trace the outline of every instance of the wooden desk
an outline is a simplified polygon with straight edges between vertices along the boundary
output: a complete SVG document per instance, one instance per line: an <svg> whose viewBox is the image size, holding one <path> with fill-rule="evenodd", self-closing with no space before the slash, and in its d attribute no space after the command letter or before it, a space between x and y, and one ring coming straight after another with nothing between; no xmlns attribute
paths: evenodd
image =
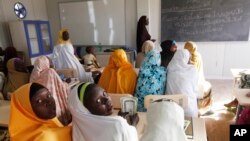
<svg viewBox="0 0 250 141"><path fill-rule="evenodd" d="M9 122L10 110L10 101L2 100L0 102L0 127L8 127Z"/></svg>
<svg viewBox="0 0 250 141"><path fill-rule="evenodd" d="M250 69L243 69L233 68L232 67L231 72L233 76L234 82L234 86L233 84L234 88L237 87L238 87L239 82L239 78L242 76L239 74L244 72L245 73L249 73L250 75Z"/></svg>
<svg viewBox="0 0 250 141"><path fill-rule="evenodd" d="M188 141L207 141L207 136L206 132L205 123L204 119L200 118L193 118L193 130L194 136L193 134L193 139L188 139ZM141 138L144 132L144 128L145 128L147 124L146 121L146 113L144 112L138 112L139 118L139 122L136 127L139 139ZM118 111L116 110L115 109L113 115L117 115Z"/></svg>
<svg viewBox="0 0 250 141"><path fill-rule="evenodd" d="M72 88L79 83L80 83L79 79L77 78L71 78L71 82L69 83L68 84L70 88Z"/></svg>

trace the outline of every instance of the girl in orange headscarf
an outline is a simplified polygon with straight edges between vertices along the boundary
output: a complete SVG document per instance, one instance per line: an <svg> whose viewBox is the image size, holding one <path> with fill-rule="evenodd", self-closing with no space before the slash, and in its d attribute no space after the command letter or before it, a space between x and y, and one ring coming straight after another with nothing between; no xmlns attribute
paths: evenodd
<svg viewBox="0 0 250 141"><path fill-rule="evenodd" d="M10 137L11 141L71 141L71 127L64 127L56 117L56 108L55 101L48 89L41 85L37 83L29 83L24 85L14 92L11 99L11 105L9 125L9 129Z"/></svg>
<svg viewBox="0 0 250 141"><path fill-rule="evenodd" d="M128 62L126 54L124 50L120 49L117 50L111 54L109 61L109 63L105 68L102 74L98 84L103 88L109 93L125 93L134 94L134 88L135 90L137 76L135 71L133 70L133 66Z"/></svg>

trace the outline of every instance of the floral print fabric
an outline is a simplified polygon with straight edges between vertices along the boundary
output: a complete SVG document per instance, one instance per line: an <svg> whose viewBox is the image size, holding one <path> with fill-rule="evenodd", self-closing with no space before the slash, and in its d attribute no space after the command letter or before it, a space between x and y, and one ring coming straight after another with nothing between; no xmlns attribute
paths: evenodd
<svg viewBox="0 0 250 141"><path fill-rule="evenodd" d="M161 66L160 67L161 61L160 54L156 52L154 50L147 53L144 60L139 72L137 83L135 96L138 98L138 105L137 110L141 112L147 111L146 110L144 107L144 97L147 95L162 95L165 93L166 79L166 68Z"/></svg>

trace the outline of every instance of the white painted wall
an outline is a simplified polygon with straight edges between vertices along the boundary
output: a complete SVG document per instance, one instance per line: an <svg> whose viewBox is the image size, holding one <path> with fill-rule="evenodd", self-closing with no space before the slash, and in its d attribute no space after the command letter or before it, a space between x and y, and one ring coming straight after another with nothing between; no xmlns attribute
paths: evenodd
<svg viewBox="0 0 250 141"><path fill-rule="evenodd" d="M16 2L20 2L23 3L27 11L27 17L26 15L25 20L48 20L48 18L46 8L45 0L2 0L3 7L3 11L5 16L5 20L8 21L13 21L18 20L18 19L15 14L13 9Z"/></svg>
<svg viewBox="0 0 250 141"><path fill-rule="evenodd" d="M46 4L46 1L44 0L0 0L0 47L1 45L4 49L5 48L13 43L11 43L11 38L8 26L8 22L12 21L16 21L19 20L16 16L14 12L14 5L16 2L20 2L24 4L26 8L27 12L27 16L26 16L25 20L48 20Z"/></svg>
<svg viewBox="0 0 250 141"><path fill-rule="evenodd" d="M241 42L196 42L198 46L198 50L201 54L203 58L204 68L204 70L206 78L228 79L232 79L232 75L230 71L230 68L250 68L250 43L249 41ZM151 36L159 41L160 41L160 8L161 0L149 0L149 13L150 17L149 21L150 25L149 24L149 29ZM184 43L178 43L178 48L183 48ZM138 11L140 11L139 8Z"/></svg>
<svg viewBox="0 0 250 141"><path fill-rule="evenodd" d="M5 47L10 45L10 37L8 33L7 26L5 25L7 25L3 11L4 4L3 6L2 1L3 0L0 0L0 47L2 47L2 49L7 48Z"/></svg>

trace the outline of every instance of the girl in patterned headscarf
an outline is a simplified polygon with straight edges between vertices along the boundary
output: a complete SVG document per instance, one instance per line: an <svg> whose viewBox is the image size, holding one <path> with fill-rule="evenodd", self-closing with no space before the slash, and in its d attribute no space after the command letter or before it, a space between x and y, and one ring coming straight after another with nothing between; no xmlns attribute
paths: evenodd
<svg viewBox="0 0 250 141"><path fill-rule="evenodd" d="M145 58L139 72L136 89L135 95L138 99L138 111L146 111L146 109L144 107L144 98L145 96L150 94L157 95L162 95L165 93L166 79L166 68L161 66L160 65L161 61L160 58L160 54L152 50L146 54Z"/></svg>

